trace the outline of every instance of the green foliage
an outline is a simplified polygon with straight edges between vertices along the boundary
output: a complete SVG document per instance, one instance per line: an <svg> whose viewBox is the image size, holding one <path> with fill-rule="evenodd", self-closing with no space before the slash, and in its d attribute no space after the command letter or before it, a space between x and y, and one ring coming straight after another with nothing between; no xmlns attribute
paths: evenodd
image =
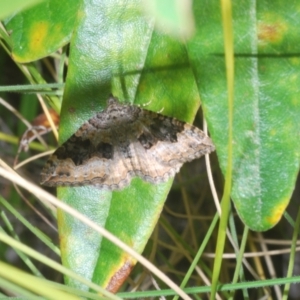
<svg viewBox="0 0 300 300"><path fill-rule="evenodd" d="M248 237L248 228L258 231L265 231L275 226L280 220L290 200L299 170L300 128L300 103L298 95L300 80L298 68L300 61L297 53L299 20L293 16L298 7L297 0L285 5L281 1L235 2L233 6L234 40L234 89L232 139L229 134L229 115L223 29L219 1L196 1L181 12L178 4L153 2L144 7L141 1L73 1L71 6L67 1L48 0L35 7L19 13L5 20L4 24L9 36L0 28L1 46L8 52L31 83L45 83L40 65L31 62L49 55L63 46L61 53L52 56L59 62L57 82L62 82L65 58L68 54L68 65L62 104L59 98L50 94L50 85L46 90L50 106L61 112L59 144L63 142L75 132L83 122L105 107L107 98L110 93L124 101L145 106L149 109L189 122L193 121L201 101L204 114L214 143L221 170L224 175L228 166L228 144L233 145L231 196L238 214L246 226L244 238ZM121 191L106 192L90 187L57 189L59 198L117 236L139 253L143 251L155 227L170 189L172 181L158 185L151 185L136 178L129 187ZM64 265L86 278L104 287L108 286L114 275L128 263L132 266L136 261L125 252L84 225L75 218L60 210L58 215L61 255ZM178 236L175 240L187 253L186 258L196 257L189 275L200 259L200 253L196 254L197 242L190 249ZM87 285L69 276L65 280L69 286L88 291ZM234 281L245 280L239 255ZM33 106L24 106L19 109L28 116L34 112ZM230 228L238 243L234 222ZM246 299L248 287L246 283L242 288ZM0 18L15 10L12 6ZM210 274L210 266L203 264L203 268ZM24 62L28 63L28 72L24 72ZM216 249L220 256L224 249ZM193 221L188 222L193 229ZM199 248L204 251L204 243ZM193 241L197 240L195 231Z"/></svg>

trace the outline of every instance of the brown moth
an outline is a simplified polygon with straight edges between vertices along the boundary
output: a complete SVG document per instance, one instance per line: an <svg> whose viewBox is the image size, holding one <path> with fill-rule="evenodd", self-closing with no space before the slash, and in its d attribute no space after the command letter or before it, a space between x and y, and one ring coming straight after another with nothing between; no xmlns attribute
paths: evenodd
<svg viewBox="0 0 300 300"><path fill-rule="evenodd" d="M185 162L192 160L215 150L214 146L210 138L202 131L194 126L170 117L146 110L134 105L122 104L115 98L111 96L108 100L108 106L86 122L64 143L56 150L48 160L41 174L41 184L49 186L79 186L92 185L99 188L109 190L118 190L127 186L133 177L139 177L146 181L154 184L166 181L176 173Z"/></svg>

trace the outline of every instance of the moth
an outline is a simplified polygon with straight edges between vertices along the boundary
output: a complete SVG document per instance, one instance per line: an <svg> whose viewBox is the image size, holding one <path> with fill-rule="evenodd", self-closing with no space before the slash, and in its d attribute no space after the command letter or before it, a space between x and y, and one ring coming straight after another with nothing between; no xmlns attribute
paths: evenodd
<svg viewBox="0 0 300 300"><path fill-rule="evenodd" d="M107 190L120 190L127 186L133 177L139 177L146 181L154 184L164 182L174 175L186 161L190 161L216 150L210 138L202 131L194 126L167 116L143 109L137 106L120 103L117 98L110 96L107 107L86 122L64 143L56 150L48 160L41 174L41 184L49 186L81 186L90 185Z"/></svg>

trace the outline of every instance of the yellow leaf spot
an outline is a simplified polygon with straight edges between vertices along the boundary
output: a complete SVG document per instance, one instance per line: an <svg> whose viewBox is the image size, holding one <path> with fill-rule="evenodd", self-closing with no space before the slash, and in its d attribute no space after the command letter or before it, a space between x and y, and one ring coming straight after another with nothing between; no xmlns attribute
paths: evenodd
<svg viewBox="0 0 300 300"><path fill-rule="evenodd" d="M31 28L29 35L29 49L33 52L40 52L45 48L46 40L49 30L49 23L47 22L37 22L39 23L35 23Z"/></svg>
<svg viewBox="0 0 300 300"><path fill-rule="evenodd" d="M263 44L276 43L280 43L285 35L287 31L288 27L278 16L274 15L270 14L272 15L267 15L263 16L262 21L261 20L258 24L258 28L257 29L259 42Z"/></svg>
<svg viewBox="0 0 300 300"><path fill-rule="evenodd" d="M273 226L277 223L278 223L282 216L289 202L289 198L285 198L283 202L275 207L274 208L272 212L271 211L271 216L267 217L266 218L267 223L268 223Z"/></svg>

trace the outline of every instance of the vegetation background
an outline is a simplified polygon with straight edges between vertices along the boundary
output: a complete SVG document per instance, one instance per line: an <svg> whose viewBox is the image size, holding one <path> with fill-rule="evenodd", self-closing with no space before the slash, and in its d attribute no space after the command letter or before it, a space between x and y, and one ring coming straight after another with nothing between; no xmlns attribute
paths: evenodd
<svg viewBox="0 0 300 300"><path fill-rule="evenodd" d="M244 3L234 5L232 19L229 13L226 18L234 21L235 37L235 68L233 114L233 197L236 206L228 205L230 239L226 240L225 249L216 246L222 229L217 227L216 199L222 198L226 171L230 102L227 102L227 93L223 30L230 30L221 12L228 2L208 1L179 7L168 1L167 9L158 5L153 11L148 2L130 1L101 2L75 1L71 8L52 0L44 3L33 13L29 10L4 20L0 30L0 76L1 94L0 113L1 171L5 169L18 178L8 166L13 167L23 135L29 125L47 106L54 108L50 115L56 120L55 111L61 114L60 143L69 137L86 119L105 106L106 94L111 91L121 99L137 104L148 104L147 109L158 111L163 107L163 113L191 122L196 115L195 125L202 127L202 113L196 114L200 99L217 151L211 157L212 171L216 194L212 196L203 159L185 165L169 191L172 182L156 187L147 186L137 178L130 190L111 196L92 189L58 191L59 197L100 224L105 206L111 212L104 218L107 229L126 241L134 241L133 247L162 271L194 298L202 299L209 298L210 284L222 283L223 291L216 294L216 299L261 299L271 297L275 299L298 299L298 286L289 283L299 282L299 269L297 252L299 185L296 181L299 165L299 114L298 1L292 1L288 8L279 1L262 1L254 7ZM68 273L65 286L62 275L67 272L46 259L61 262L87 279L103 283L113 276L112 265L102 265L103 261L121 262L125 251L119 252L95 233L87 237L85 227L80 227L78 220L63 222L68 214L58 213L60 236L71 238L66 232L77 230L77 242L66 241L61 253L58 246L57 219L56 208L44 201L44 196L36 190L22 190L1 176L0 282L2 297L20 295L32 299L39 294L50 300L61 297L84 296L94 300L101 297L88 291L100 289L84 281L78 284L74 276ZM143 265L137 264L117 295L108 297L137 298L175 295L167 283L151 274ZM16 171L25 179L38 184L41 169L46 159L35 156L58 145L54 134L48 134L43 141L30 142L29 151L20 153L18 161L30 160ZM223 257L220 276L214 282L213 273L216 256ZM122 234L126 225L133 230L128 240ZM283 219L279 220L291 196L292 200ZM102 196L101 207L98 200L90 208L86 204ZM278 222L277 226L265 232L249 231L249 227L258 230L266 230ZM258 212L256 199L264 203ZM235 206L246 225L242 223L235 210ZM28 278L20 269L35 276ZM44 256L26 249L26 245ZM45 121L38 120L38 125L47 125ZM105 257L104 247L110 248ZM161 214L161 208L169 194Z"/></svg>

